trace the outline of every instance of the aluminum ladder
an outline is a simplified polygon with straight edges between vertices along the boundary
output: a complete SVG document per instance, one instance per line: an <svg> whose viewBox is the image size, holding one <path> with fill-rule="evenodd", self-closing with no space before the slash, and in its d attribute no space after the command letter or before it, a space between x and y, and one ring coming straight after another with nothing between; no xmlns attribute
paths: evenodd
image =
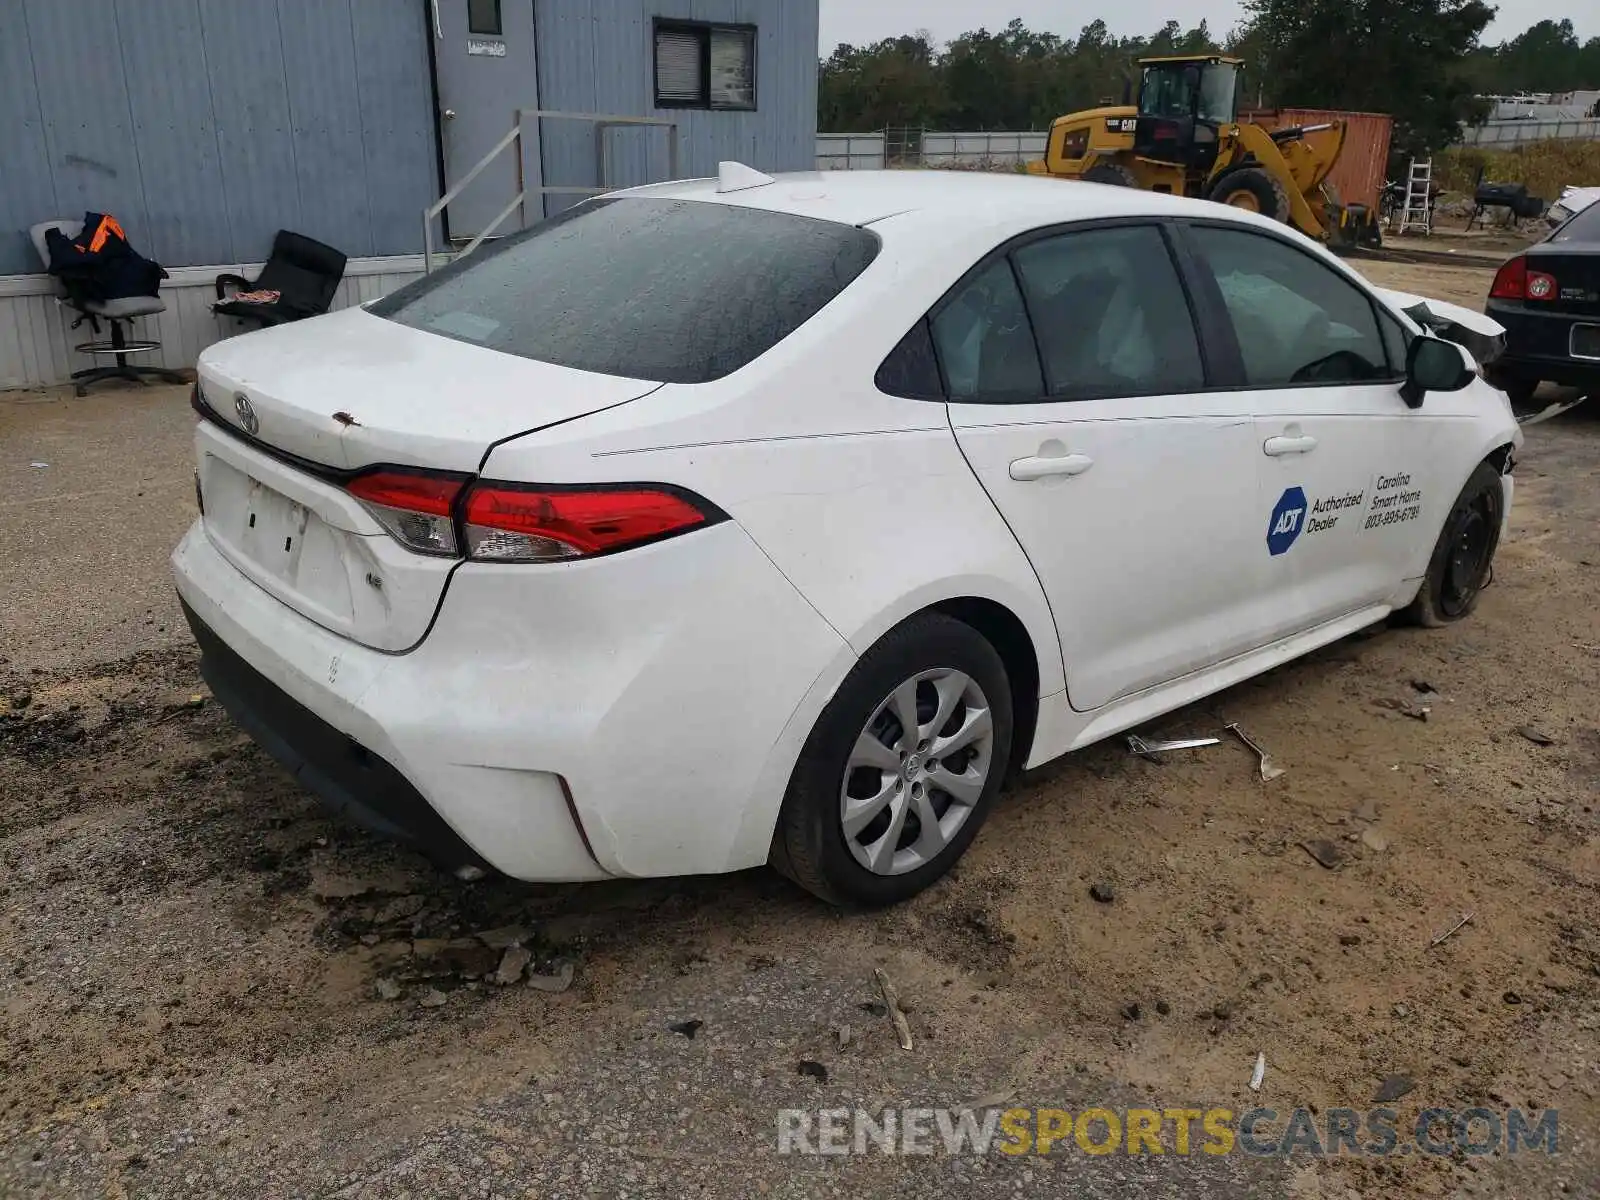
<svg viewBox="0 0 1600 1200"><path fill-rule="evenodd" d="M1425 234L1431 234L1432 203L1431 188L1432 158L1424 160L1411 159L1409 167L1406 192L1398 231L1403 234L1413 227L1418 228Z"/></svg>

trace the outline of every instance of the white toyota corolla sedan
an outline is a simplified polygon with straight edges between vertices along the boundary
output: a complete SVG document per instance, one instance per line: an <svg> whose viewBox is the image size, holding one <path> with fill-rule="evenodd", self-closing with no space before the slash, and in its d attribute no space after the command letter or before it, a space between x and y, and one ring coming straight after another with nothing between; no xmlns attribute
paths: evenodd
<svg viewBox="0 0 1600 1200"><path fill-rule="evenodd" d="M1236 209L1097 185L978 174L897 172L767 177L730 163L720 178L652 186L593 200L357 309L232 339L204 353L196 392L199 518L173 555L178 588L216 698L311 791L366 825L413 842L448 867L547 882L726 872L769 862L828 901L872 905L907 898L945 873L976 835L1006 776L1153 718L1403 610L1425 626L1465 617L1486 580L1511 502L1517 422L1463 347L1425 334L1403 307L1297 233Z"/></svg>

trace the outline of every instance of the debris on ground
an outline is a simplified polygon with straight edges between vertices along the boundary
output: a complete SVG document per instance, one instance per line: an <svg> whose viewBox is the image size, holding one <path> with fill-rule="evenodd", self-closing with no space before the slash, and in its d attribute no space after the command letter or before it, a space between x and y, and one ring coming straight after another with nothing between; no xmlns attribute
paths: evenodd
<svg viewBox="0 0 1600 1200"><path fill-rule="evenodd" d="M530 938L532 931L525 926L513 925L480 931L475 936L487 947L497 950L504 950L524 943ZM411 912L404 915L413 915ZM415 898L420 901L421 897Z"/></svg>
<svg viewBox="0 0 1600 1200"><path fill-rule="evenodd" d="M901 1048L908 1051L913 1048L912 1040L909 1024L899 1002L895 987L885 972L880 968L875 968L873 973L880 990L887 1013L895 1028Z"/></svg>
<svg viewBox="0 0 1600 1200"><path fill-rule="evenodd" d="M1360 833L1360 840L1363 845L1377 853L1382 853L1388 850L1390 843L1388 836L1375 827L1369 826Z"/></svg>
<svg viewBox="0 0 1600 1200"><path fill-rule="evenodd" d="M524 970L532 960L531 952L519 945L511 945L506 948L491 981L501 986L510 986L520 979Z"/></svg>
<svg viewBox="0 0 1600 1200"><path fill-rule="evenodd" d="M1538 726L1529 724L1519 727L1516 731L1519 735L1535 745L1543 747L1554 745L1558 739Z"/></svg>
<svg viewBox="0 0 1600 1200"><path fill-rule="evenodd" d="M381 977L375 982L374 989L377 999L384 1001L393 1001L399 999L402 993L400 985L392 979L385 977Z"/></svg>
<svg viewBox="0 0 1600 1200"><path fill-rule="evenodd" d="M1329 870L1337 869L1345 860L1345 852L1334 842L1324 839L1313 839L1299 843L1320 865Z"/></svg>
<svg viewBox="0 0 1600 1200"><path fill-rule="evenodd" d="M1433 938L1429 943L1430 947L1435 947L1441 944L1472 921L1475 915L1475 911L1464 914L1456 924Z"/></svg>
<svg viewBox="0 0 1600 1200"><path fill-rule="evenodd" d="M1217 737L1200 737L1180 739L1149 739L1129 734L1126 740L1130 752L1151 761L1158 761L1154 755L1177 750L1199 748L1219 744L1221 739Z"/></svg>
<svg viewBox="0 0 1600 1200"><path fill-rule="evenodd" d="M425 1008L436 1008L444 1006L448 1002L446 994L435 988L428 988L418 1000L419 1006Z"/></svg>
<svg viewBox="0 0 1600 1200"><path fill-rule="evenodd" d="M979 1097L959 1107L962 1112L975 1112L1000 1107L1008 1103L1016 1095L1016 1089L1012 1087L1007 1087Z"/></svg>
<svg viewBox="0 0 1600 1200"><path fill-rule="evenodd" d="M527 987L550 994L560 994L570 989L575 975L575 966L571 960L562 960L551 973L537 972L530 970L527 977Z"/></svg>
<svg viewBox="0 0 1600 1200"><path fill-rule="evenodd" d="M1255 1092L1259 1092L1263 1084L1267 1064L1264 1052L1259 1052L1249 1083L1250 1089Z"/></svg>
<svg viewBox="0 0 1600 1200"><path fill-rule="evenodd" d="M822 1063L811 1060L802 1060L797 1063L797 1073L816 1080L821 1083L826 1083L828 1079L828 1070Z"/></svg>
<svg viewBox="0 0 1600 1200"><path fill-rule="evenodd" d="M1285 774L1287 770L1273 762L1265 750L1247 735L1243 731L1236 723L1230 723L1225 727L1227 731L1231 732L1247 747L1257 755L1259 776L1261 782L1268 782Z"/></svg>
<svg viewBox="0 0 1600 1200"><path fill-rule="evenodd" d="M1510 1005L1519 1005L1523 1003L1523 999L1520 994L1513 990L1508 990L1503 993L1502 999L1505 1004Z"/></svg>
<svg viewBox="0 0 1600 1200"><path fill-rule="evenodd" d="M1089 895L1096 903L1109 904L1113 902L1115 898L1113 886L1105 882L1096 882L1089 888Z"/></svg>
<svg viewBox="0 0 1600 1200"><path fill-rule="evenodd" d="M853 1032L851 1026L847 1024L837 1026L836 1033L839 1049L847 1048L853 1039Z"/></svg>
<svg viewBox="0 0 1600 1200"><path fill-rule="evenodd" d="M1388 1103L1399 1099L1415 1089L1416 1083L1410 1076L1403 1074L1391 1074L1383 1078L1374 1097L1374 1103Z"/></svg>
<svg viewBox="0 0 1600 1200"><path fill-rule="evenodd" d="M1378 707L1397 712L1401 715L1417 721L1426 722L1431 712L1431 706L1418 704L1408 700L1389 698L1381 698L1372 702Z"/></svg>
<svg viewBox="0 0 1600 1200"><path fill-rule="evenodd" d="M685 1021L669 1023L667 1028L672 1032L691 1040L695 1038L698 1032L704 1025L703 1019L693 1018Z"/></svg>

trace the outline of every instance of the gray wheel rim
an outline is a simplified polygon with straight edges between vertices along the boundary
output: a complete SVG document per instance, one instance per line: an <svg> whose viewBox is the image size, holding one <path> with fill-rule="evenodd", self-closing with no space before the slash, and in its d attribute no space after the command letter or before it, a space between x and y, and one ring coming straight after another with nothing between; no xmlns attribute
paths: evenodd
<svg viewBox="0 0 1600 1200"><path fill-rule="evenodd" d="M979 684L968 675L950 667L924 671L900 683L876 708L858 736L848 758L840 791L840 818L845 841L857 862L873 874L891 876L909 873L929 863L945 849L971 817L984 791L993 762L994 736L991 708Z"/></svg>

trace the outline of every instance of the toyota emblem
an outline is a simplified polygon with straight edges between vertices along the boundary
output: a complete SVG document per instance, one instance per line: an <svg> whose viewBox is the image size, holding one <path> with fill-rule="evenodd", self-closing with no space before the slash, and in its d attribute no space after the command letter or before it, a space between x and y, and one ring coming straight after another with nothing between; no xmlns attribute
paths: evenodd
<svg viewBox="0 0 1600 1200"><path fill-rule="evenodd" d="M251 403L247 397L241 393L235 395L235 410L242 428L253 437L259 433L260 422Z"/></svg>

